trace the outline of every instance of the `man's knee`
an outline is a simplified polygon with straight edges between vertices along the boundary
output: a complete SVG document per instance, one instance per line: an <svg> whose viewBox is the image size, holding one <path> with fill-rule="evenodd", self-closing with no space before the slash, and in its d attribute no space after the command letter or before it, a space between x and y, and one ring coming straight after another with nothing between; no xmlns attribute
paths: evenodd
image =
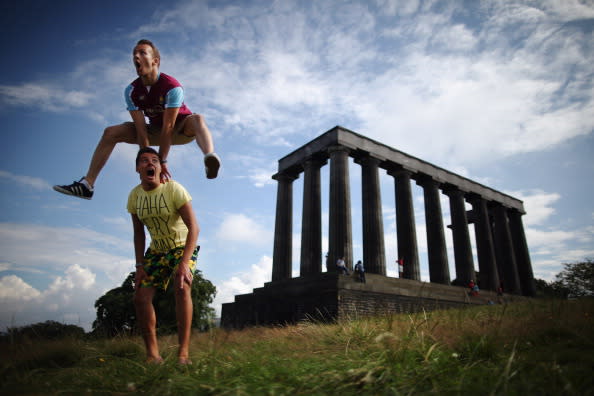
<svg viewBox="0 0 594 396"><path fill-rule="evenodd" d="M135 132L133 128L126 124L115 125L109 126L104 130L102 139L114 143L126 142L127 143L134 142L135 136Z"/></svg>
<svg viewBox="0 0 594 396"><path fill-rule="evenodd" d="M140 287L135 291L135 292L133 296L133 302L136 307L142 307L152 303L152 293L150 293L148 289Z"/></svg>
<svg viewBox="0 0 594 396"><path fill-rule="evenodd" d="M178 301L182 301L187 300L191 301L191 287L192 286L187 283L186 282L183 289L181 289L177 287L175 289L175 299Z"/></svg>
<svg viewBox="0 0 594 396"><path fill-rule="evenodd" d="M190 121L196 122L200 124L200 123L204 122L204 119L202 115L200 114L194 113L188 116L188 117Z"/></svg>
<svg viewBox="0 0 594 396"><path fill-rule="evenodd" d="M203 125L204 120L201 114L192 114L188 116L184 119L183 131L183 135L190 137L194 137L199 135L203 129L200 125Z"/></svg>

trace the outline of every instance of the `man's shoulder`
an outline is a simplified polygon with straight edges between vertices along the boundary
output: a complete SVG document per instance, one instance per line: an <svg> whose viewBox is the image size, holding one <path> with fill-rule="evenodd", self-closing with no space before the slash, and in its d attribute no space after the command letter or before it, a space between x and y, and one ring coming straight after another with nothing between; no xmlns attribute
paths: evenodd
<svg viewBox="0 0 594 396"><path fill-rule="evenodd" d="M171 179L166 182L167 183L162 184L162 185L165 190L166 191L173 196L184 197L189 197L191 200L191 196L186 188L180 183L172 179Z"/></svg>
<svg viewBox="0 0 594 396"><path fill-rule="evenodd" d="M138 194L139 190L142 190L142 186L143 185L139 184L137 185L133 188L130 191L129 195L136 194Z"/></svg>
<svg viewBox="0 0 594 396"><path fill-rule="evenodd" d="M130 86L135 88L143 84L140 77L138 77L132 81L128 86L129 88Z"/></svg>
<svg viewBox="0 0 594 396"><path fill-rule="evenodd" d="M174 87L181 86L181 83L175 78L174 77L164 73L160 73L159 82L161 84L168 86Z"/></svg>
<svg viewBox="0 0 594 396"><path fill-rule="evenodd" d="M169 191L184 190L185 190L184 186L178 182L172 179L169 179L169 180L162 184L162 187Z"/></svg>

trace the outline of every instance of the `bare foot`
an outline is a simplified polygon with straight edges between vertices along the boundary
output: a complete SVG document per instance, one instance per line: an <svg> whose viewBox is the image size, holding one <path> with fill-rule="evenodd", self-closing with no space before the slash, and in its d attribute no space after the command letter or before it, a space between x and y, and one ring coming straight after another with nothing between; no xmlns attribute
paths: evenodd
<svg viewBox="0 0 594 396"><path fill-rule="evenodd" d="M146 363L153 364L163 364L164 361L162 357L158 356L159 357L149 357L146 359Z"/></svg>
<svg viewBox="0 0 594 396"><path fill-rule="evenodd" d="M190 358L186 357L179 357L178 360L178 364L181 365L192 365L192 362Z"/></svg>

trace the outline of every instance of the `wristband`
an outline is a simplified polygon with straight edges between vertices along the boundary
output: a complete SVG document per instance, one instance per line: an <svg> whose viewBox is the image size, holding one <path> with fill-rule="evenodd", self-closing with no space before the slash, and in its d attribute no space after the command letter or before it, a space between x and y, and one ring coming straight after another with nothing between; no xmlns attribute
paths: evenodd
<svg viewBox="0 0 594 396"><path fill-rule="evenodd" d="M167 160L161 160L161 164L166 164L167 162Z"/></svg>
<svg viewBox="0 0 594 396"><path fill-rule="evenodd" d="M143 267L144 265L144 263L136 263L135 267L138 268L139 267Z"/></svg>

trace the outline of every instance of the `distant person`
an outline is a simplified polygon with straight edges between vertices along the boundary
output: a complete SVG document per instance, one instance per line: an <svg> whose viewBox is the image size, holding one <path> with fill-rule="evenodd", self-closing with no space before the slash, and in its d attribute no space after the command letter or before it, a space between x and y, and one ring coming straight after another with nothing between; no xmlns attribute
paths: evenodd
<svg viewBox="0 0 594 396"><path fill-rule="evenodd" d="M136 161L136 170L140 176L140 184L133 189L129 195L127 209L131 215L133 224L136 265L134 303L138 322L146 348L147 362L158 363L163 361L159 352L156 331L156 315L152 301L157 289L165 290L173 279L179 344L178 357L179 364L190 364L189 349L193 309L191 294L191 288L198 250L197 242L199 231L199 227L191 202L191 197L183 186L173 180L161 182L162 165L158 152L150 147L146 147L139 150ZM149 248L145 251L146 238L145 226L150 233L151 241Z"/></svg>
<svg viewBox="0 0 594 396"><path fill-rule="evenodd" d="M503 294L503 286L501 283L500 285L497 289L497 296L501 296L502 298Z"/></svg>
<svg viewBox="0 0 594 396"><path fill-rule="evenodd" d="M106 127L93 155L86 175L69 185L57 185L53 187L56 191L69 195L90 200L93 196L96 179L109 158L117 143L138 144L140 149L149 146L158 146L162 164L161 178L165 181L171 177L167 164L167 160L171 145L186 144L195 139L203 153L207 179L216 178L221 164L220 159L215 152L211 134L203 117L198 114L193 114L184 102L184 92L180 83L174 78L159 71L161 57L158 49L151 41L142 39L134 46L132 59L138 78L125 88L125 101L133 121ZM148 125L145 116L149 119Z"/></svg>
<svg viewBox="0 0 594 396"><path fill-rule="evenodd" d="M469 290L468 294L471 296L477 296L479 293L479 288L477 284L472 280L469 283L468 288L469 286Z"/></svg>
<svg viewBox="0 0 594 396"><path fill-rule="evenodd" d="M358 280L363 283L366 283L365 272L365 270L363 264L361 260L359 260L356 264L354 268L355 273L358 275Z"/></svg>
<svg viewBox="0 0 594 396"><path fill-rule="evenodd" d="M497 289L497 301L499 304L503 304L504 302L504 292L503 285L501 282L499 286Z"/></svg>
<svg viewBox="0 0 594 396"><path fill-rule="evenodd" d="M349 275L349 272L344 260L344 255L337 260L337 265L336 263L339 272L345 275Z"/></svg>

